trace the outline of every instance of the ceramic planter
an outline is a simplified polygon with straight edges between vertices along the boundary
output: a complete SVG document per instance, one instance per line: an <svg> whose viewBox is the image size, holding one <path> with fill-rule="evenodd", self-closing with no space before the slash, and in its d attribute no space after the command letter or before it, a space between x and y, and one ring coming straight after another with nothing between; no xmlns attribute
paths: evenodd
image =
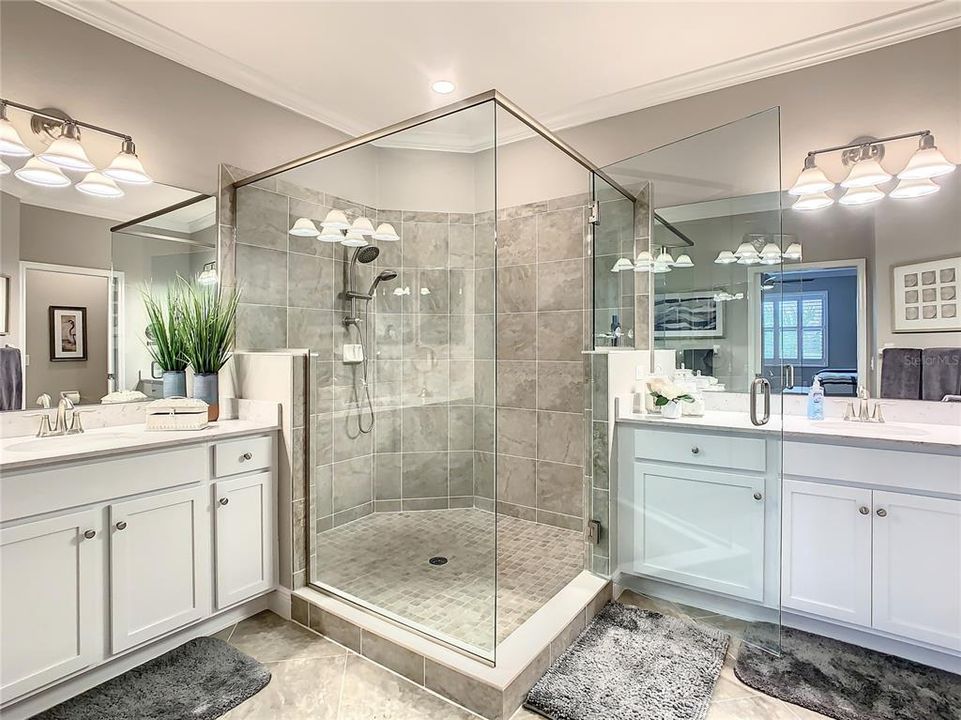
<svg viewBox="0 0 961 720"><path fill-rule="evenodd" d="M164 371L162 375L162 390L164 398L175 397L186 397L186 372L182 370L180 371Z"/></svg>
<svg viewBox="0 0 961 720"><path fill-rule="evenodd" d="M217 373L195 374L193 385L193 398L202 400L208 404L208 421L213 422L219 418L219 382Z"/></svg>

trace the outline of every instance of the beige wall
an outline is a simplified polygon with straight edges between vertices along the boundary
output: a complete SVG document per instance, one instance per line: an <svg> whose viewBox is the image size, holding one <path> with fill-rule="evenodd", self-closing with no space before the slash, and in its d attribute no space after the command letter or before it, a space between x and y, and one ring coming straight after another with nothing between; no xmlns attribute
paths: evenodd
<svg viewBox="0 0 961 720"><path fill-rule="evenodd" d="M31 205L20 204L20 260L105 269L111 267L111 238L110 227L116 223L110 220Z"/></svg>
<svg viewBox="0 0 961 720"><path fill-rule="evenodd" d="M108 281L106 277L42 270L29 270L26 277L25 303L26 323L26 352L29 358L25 382L25 402L29 408L40 393L48 393L56 404L61 391L80 391L82 403L97 403L107 390ZM87 360L50 362L49 306L78 306L87 308Z"/></svg>

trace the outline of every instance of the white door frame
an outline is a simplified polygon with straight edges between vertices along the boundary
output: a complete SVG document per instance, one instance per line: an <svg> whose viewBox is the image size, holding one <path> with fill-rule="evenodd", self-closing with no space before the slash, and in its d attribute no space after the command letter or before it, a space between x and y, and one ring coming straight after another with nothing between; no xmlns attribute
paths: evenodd
<svg viewBox="0 0 961 720"><path fill-rule="evenodd" d="M19 324L20 342L23 349L21 360L24 393L22 392L22 410L27 408L26 386L27 368L26 300L27 288L27 273L32 270L101 277L107 278L107 295L106 299L108 322L107 343L107 376L103 379L108 393L112 391L109 377L111 373L115 379L122 377L124 357L121 351L123 347L125 286L123 271L27 261L19 261ZM113 296L113 284L118 285L118 317L114 319ZM115 343L114 332L115 324L117 329Z"/></svg>
<svg viewBox="0 0 961 720"><path fill-rule="evenodd" d="M832 260L815 262L760 266L748 266L748 328L748 349L750 361L750 377L760 371L763 366L760 323L761 315L761 278L763 274L804 270L854 267L856 271L857 289L857 366L859 383L869 388L869 371L867 311L866 261L863 257L845 260Z"/></svg>

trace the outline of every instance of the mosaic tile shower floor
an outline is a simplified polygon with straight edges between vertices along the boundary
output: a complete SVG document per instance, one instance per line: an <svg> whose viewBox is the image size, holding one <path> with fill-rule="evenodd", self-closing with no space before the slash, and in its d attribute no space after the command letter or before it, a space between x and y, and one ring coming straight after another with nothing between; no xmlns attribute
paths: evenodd
<svg viewBox="0 0 961 720"><path fill-rule="evenodd" d="M487 651L493 649L495 613L494 514L474 508L374 514L317 535L313 579L454 640ZM500 642L584 569L584 545L581 533L497 514L496 642ZM447 557L447 564L430 565L430 557Z"/></svg>

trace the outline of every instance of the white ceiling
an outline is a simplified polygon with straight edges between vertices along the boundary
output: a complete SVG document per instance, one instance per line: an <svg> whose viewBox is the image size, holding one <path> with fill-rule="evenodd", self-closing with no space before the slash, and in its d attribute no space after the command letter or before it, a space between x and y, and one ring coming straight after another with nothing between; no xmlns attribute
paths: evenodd
<svg viewBox="0 0 961 720"><path fill-rule="evenodd" d="M48 5L208 75L356 136L493 87L555 130L852 54L961 25L961 4L956 0L916 1L678 2L473 3L359 2L244 2L197 0L191 2L42 0ZM448 78L458 84L454 94L441 96L428 89L431 81ZM447 149L456 149L456 138L446 138Z"/></svg>

